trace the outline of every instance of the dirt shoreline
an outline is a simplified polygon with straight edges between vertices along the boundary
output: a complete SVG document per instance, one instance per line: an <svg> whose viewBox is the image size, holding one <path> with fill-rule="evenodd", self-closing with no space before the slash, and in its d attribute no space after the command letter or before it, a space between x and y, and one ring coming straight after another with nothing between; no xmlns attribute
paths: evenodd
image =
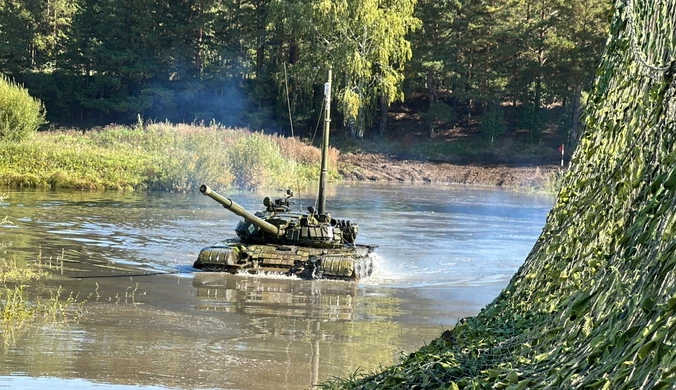
<svg viewBox="0 0 676 390"><path fill-rule="evenodd" d="M463 184L523 188L545 189L559 170L557 165L524 166L490 165L469 164L465 165L407 160L381 154L346 153L339 156L338 171L346 181L360 181L423 182L445 184Z"/></svg>

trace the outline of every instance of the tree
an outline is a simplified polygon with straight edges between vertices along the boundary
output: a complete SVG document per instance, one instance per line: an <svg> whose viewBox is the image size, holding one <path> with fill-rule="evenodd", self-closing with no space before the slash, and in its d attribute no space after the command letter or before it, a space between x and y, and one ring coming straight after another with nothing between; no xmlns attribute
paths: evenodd
<svg viewBox="0 0 676 390"><path fill-rule="evenodd" d="M481 112L489 102L510 100L518 110L533 112L548 104L573 102L571 139L575 137L580 110L579 96L590 83L604 42L609 0L180 0L0 0L0 71L23 83L36 96L44 101L51 114L74 120L78 112L85 122L135 121L137 114L176 121L217 120L228 124L278 128L287 121L285 64L294 119L312 128L321 108L321 89L328 67L333 67L336 122L346 124L357 138L380 117L380 134L386 134L389 105L403 96L403 85L427 97L426 125L431 135L435 124L446 120L433 114L446 112L446 104L457 114Z"/></svg>
<svg viewBox="0 0 676 390"><path fill-rule="evenodd" d="M421 114L421 116L425 121L428 127L429 134L430 138L434 137L434 133L437 123L448 123L452 125L456 119L455 111L452 107L445 103L441 101L436 101L431 105L427 111Z"/></svg>
<svg viewBox="0 0 676 390"><path fill-rule="evenodd" d="M610 5L610 0L500 0L497 14L497 39L503 43L501 49L500 60L495 63L503 65L499 71L506 80L505 96L521 109L521 125L532 133L528 136L532 143L536 141L543 126L544 116L541 112L543 105L558 102L565 104L570 101L573 94L579 98L582 91L582 84L590 85L602 50L608 24L604 16Z"/></svg>
<svg viewBox="0 0 676 390"><path fill-rule="evenodd" d="M421 28L411 34L411 40L413 48L413 57L408 67L408 74L415 89L424 90L428 99L428 109L425 116L425 122L429 135L433 136L435 121L442 121L446 119L437 116L438 108L443 106L436 106L439 102L438 90L442 87L450 88L448 72L457 56L457 47L453 42L454 31L452 26L457 17L461 4L458 0L448 1L422 0L417 4L415 14L421 21Z"/></svg>
<svg viewBox="0 0 676 390"><path fill-rule="evenodd" d="M481 123L481 130L489 143L490 148L493 148L495 139L503 135L506 130L504 113L502 107L497 103L488 104L488 107L484 113Z"/></svg>
<svg viewBox="0 0 676 390"><path fill-rule="evenodd" d="M16 75L29 71L54 71L58 66L58 61L65 51L65 46L68 39L73 18L78 8L78 0L48 0L44 1L30 0L8 0L0 4L0 49L0 70L4 70Z"/></svg>
<svg viewBox="0 0 676 390"><path fill-rule="evenodd" d="M338 106L344 117L344 121L350 128L352 135L359 138L363 137L366 126L372 124L377 100L381 95L386 105L403 97L401 86L403 79L403 66L411 57L411 46L405 35L419 26L419 20L412 15L417 0L317 0L312 3L308 36L312 36L310 56L300 57L299 63L307 69L319 66L333 67Z"/></svg>
<svg viewBox="0 0 676 390"><path fill-rule="evenodd" d="M32 13L26 6L25 2L17 0L9 0L0 3L0 71L15 75L19 75L23 72L29 71L33 69L35 54L34 40L36 35L35 26Z"/></svg>
<svg viewBox="0 0 676 390"><path fill-rule="evenodd" d="M560 46L561 60L556 62L556 68L554 80L561 80L558 90L563 101L573 101L570 132L568 139L571 144L577 142L581 112L581 98L583 90L590 88L603 51L607 33L611 4L606 0L572 0L566 3L567 7L562 24L562 38L566 43Z"/></svg>

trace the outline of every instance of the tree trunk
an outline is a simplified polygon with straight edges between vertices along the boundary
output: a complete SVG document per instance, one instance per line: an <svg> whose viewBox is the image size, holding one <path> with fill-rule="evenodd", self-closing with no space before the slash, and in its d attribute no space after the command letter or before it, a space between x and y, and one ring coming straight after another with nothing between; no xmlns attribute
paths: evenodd
<svg viewBox="0 0 676 390"><path fill-rule="evenodd" d="M348 129L349 127L352 138L357 138L357 130L356 121L354 117L352 116L350 116L347 121Z"/></svg>
<svg viewBox="0 0 676 390"><path fill-rule="evenodd" d="M291 40L289 48L289 56L288 63L292 65L297 63L299 59L299 47L296 39L295 37L291 39Z"/></svg>
<svg viewBox="0 0 676 390"><path fill-rule="evenodd" d="M365 124L363 110L364 109L360 109L358 114L356 118L351 116L348 120L348 127L350 128L351 136L354 138L362 140L364 135L364 122Z"/></svg>
<svg viewBox="0 0 676 390"><path fill-rule="evenodd" d="M195 65L196 69L197 77L201 79L201 76L203 68L202 48L203 38L203 29L200 27L198 30L197 44L196 51L196 61Z"/></svg>
<svg viewBox="0 0 676 390"><path fill-rule="evenodd" d="M436 91L436 86L434 82L433 76L431 72L427 72L427 80L428 94L429 102L428 113L431 113L435 104L437 103L438 99ZM434 118L429 115L428 116L425 121L425 124L429 134L430 138L434 138Z"/></svg>
<svg viewBox="0 0 676 390"><path fill-rule="evenodd" d="M578 137L579 125L581 113L581 100L582 86L578 84L576 87L574 100L571 130L569 136L569 144L573 145L577 143Z"/></svg>
<svg viewBox="0 0 676 390"><path fill-rule="evenodd" d="M262 77L262 74L265 57L266 42L267 38L266 33L267 7L267 0L263 0L258 3L257 14L257 41L256 64L256 76L259 81Z"/></svg>
<svg viewBox="0 0 676 390"><path fill-rule="evenodd" d="M383 92L380 99L380 112L381 116L380 121L380 136L384 136L387 131L387 124L389 108L389 104L387 96Z"/></svg>
<svg viewBox="0 0 676 390"><path fill-rule="evenodd" d="M242 52L242 35L241 16L241 12L242 0L238 0L235 2L234 23L234 29L235 33L234 33L236 44L238 54Z"/></svg>

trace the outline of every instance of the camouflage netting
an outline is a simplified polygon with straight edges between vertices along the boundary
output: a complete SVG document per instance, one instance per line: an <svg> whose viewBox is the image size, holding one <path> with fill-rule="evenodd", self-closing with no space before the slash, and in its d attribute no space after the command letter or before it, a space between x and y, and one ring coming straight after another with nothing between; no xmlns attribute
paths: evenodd
<svg viewBox="0 0 676 390"><path fill-rule="evenodd" d="M587 389L676 388L676 125L676 83L673 79L676 68L676 0L617 0L606 53L600 68L594 91L589 99L585 133L574 156L571 168L541 236L524 264L503 292L475 318L469 319L397 365L371 377L333 385L363 388L406 388Z"/></svg>

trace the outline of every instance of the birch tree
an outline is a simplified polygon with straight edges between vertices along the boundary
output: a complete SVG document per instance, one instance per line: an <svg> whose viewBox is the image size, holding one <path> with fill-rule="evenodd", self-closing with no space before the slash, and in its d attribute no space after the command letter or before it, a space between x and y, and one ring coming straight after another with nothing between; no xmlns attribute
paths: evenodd
<svg viewBox="0 0 676 390"><path fill-rule="evenodd" d="M410 60L412 55L411 46L406 36L412 30L418 27L420 21L412 15L417 0L318 0L312 4L312 23L314 52L318 58L307 57L311 62L319 58L324 65L333 67L339 109L342 113L346 124L354 137L363 138L366 127L373 123L379 97L383 102L385 108L394 101L403 98L401 84L403 80L403 68L405 63ZM306 67L318 64L306 63Z"/></svg>

